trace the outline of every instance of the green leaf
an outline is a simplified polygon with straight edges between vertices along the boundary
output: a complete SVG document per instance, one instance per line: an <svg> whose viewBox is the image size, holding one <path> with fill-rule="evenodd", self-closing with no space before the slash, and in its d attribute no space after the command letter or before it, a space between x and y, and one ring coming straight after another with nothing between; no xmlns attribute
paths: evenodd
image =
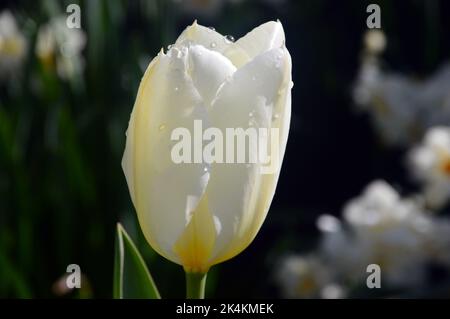
<svg viewBox="0 0 450 319"><path fill-rule="evenodd" d="M119 222L117 225L117 232L114 269L113 298L118 299L133 298L140 299L160 299L160 295L151 275L143 259L130 237Z"/></svg>

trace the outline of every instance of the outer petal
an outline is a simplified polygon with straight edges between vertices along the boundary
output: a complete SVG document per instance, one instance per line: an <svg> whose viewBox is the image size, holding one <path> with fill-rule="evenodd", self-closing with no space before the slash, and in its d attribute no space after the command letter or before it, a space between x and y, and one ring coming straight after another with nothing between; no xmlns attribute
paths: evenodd
<svg viewBox="0 0 450 319"><path fill-rule="evenodd" d="M203 196L203 197L192 216L192 217L186 229L176 242L173 248L174 252L178 255L185 270L189 272L207 272L210 266L208 262L210 258L214 248L216 237L216 229L213 218L209 210L207 196Z"/></svg>
<svg viewBox="0 0 450 319"><path fill-rule="evenodd" d="M206 48L222 53L233 43L229 41L226 41L225 37L213 29L197 24L197 21L194 21L194 23L186 28L181 34L175 42L175 46L184 45L195 44L204 46Z"/></svg>
<svg viewBox="0 0 450 319"><path fill-rule="evenodd" d="M257 27L238 40L234 43L234 47L238 47L244 50L248 56L249 59L252 59L258 55L274 48L279 48L283 46L285 42L285 36L284 31L282 25L279 21L270 21Z"/></svg>
<svg viewBox="0 0 450 319"><path fill-rule="evenodd" d="M251 126L262 128L280 128L279 140L280 146L279 152L280 166L284 153L289 127L290 109L291 61L288 51L284 48L271 50L257 57L234 74L230 82L226 82L220 90L210 112L212 125L221 129L241 127L245 129ZM220 224L220 231L217 236L216 243L210 263L214 264L233 257L247 247L256 235L265 218L273 197L279 174L279 167L275 174L261 174L259 164L222 164L212 164L210 180L206 192L208 197L210 210Z"/></svg>
<svg viewBox="0 0 450 319"><path fill-rule="evenodd" d="M177 127L185 127L191 130L195 119L202 119L204 124L208 122L206 110L202 104L202 101L191 80L187 75L187 53L178 52L175 48L167 55L160 53L150 64L141 82L129 124L125 151L122 163L131 195L143 233L154 249L167 258L175 262L180 262L179 258L172 250L174 244L181 235L190 221L192 212L197 206L205 190L209 177L204 164L188 164L176 165L171 158L171 148L176 143L170 140L171 131Z"/></svg>

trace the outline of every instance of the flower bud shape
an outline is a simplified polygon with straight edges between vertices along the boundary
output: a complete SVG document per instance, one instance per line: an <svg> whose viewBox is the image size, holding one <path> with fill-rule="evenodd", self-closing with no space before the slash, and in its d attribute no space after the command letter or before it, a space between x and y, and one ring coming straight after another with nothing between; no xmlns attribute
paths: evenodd
<svg viewBox="0 0 450 319"><path fill-rule="evenodd" d="M196 22L186 28L165 54L162 50L150 63L140 84L126 135L126 144L122 164L133 204L137 212L139 222L146 239L157 252L166 258L181 265L189 272L205 272L213 265L234 257L247 247L255 237L267 214L274 195L288 136L291 112L291 57L285 46L284 30L281 23L272 21L261 25L236 41ZM180 163L172 159L173 149L176 143L173 132L179 127L194 136L192 145L203 147L205 140L196 140L194 127L200 120L204 129L215 128L224 134L228 128L247 128L267 129L268 137L258 140L272 145L274 135L277 148L265 145L271 152L272 158L278 158L274 172L268 174L263 172L261 162L251 163L221 161L205 162L193 148L190 163ZM255 149L248 149L246 153L252 153ZM272 135L273 128L278 132Z"/></svg>

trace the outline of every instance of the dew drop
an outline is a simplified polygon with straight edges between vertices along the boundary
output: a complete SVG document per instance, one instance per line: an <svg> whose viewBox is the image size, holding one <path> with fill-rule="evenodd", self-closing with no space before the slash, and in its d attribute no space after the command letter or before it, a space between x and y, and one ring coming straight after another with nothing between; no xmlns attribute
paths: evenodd
<svg viewBox="0 0 450 319"><path fill-rule="evenodd" d="M179 91L179 88L177 87L174 88L175 91Z"/></svg>
<svg viewBox="0 0 450 319"><path fill-rule="evenodd" d="M208 167L204 167L203 170L204 172L208 172L209 171Z"/></svg>
<svg viewBox="0 0 450 319"><path fill-rule="evenodd" d="M253 117L254 115L254 113L253 112L249 112L249 117Z"/></svg>
<svg viewBox="0 0 450 319"><path fill-rule="evenodd" d="M231 35L226 35L224 38L225 42L227 43L231 43L235 42L235 40L233 36Z"/></svg>
<svg viewBox="0 0 450 319"><path fill-rule="evenodd" d="M212 42L210 45L211 48L214 48L218 45L214 42Z"/></svg>
<svg viewBox="0 0 450 319"><path fill-rule="evenodd" d="M167 46L167 50L170 50L171 49L173 45L171 44Z"/></svg>
<svg viewBox="0 0 450 319"><path fill-rule="evenodd" d="M273 113L272 120L275 120L279 118L279 114L278 113L275 113L274 115Z"/></svg>
<svg viewBox="0 0 450 319"><path fill-rule="evenodd" d="M256 76L252 76L252 80L255 81L256 81Z"/></svg>
<svg viewBox="0 0 450 319"><path fill-rule="evenodd" d="M166 127L166 125L165 124L161 124L159 127L159 131L163 131Z"/></svg>

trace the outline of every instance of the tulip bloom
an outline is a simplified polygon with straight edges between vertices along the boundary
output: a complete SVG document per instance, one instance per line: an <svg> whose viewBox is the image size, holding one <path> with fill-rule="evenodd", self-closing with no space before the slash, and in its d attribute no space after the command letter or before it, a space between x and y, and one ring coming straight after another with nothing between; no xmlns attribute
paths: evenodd
<svg viewBox="0 0 450 319"><path fill-rule="evenodd" d="M247 247L255 237L265 218L274 195L287 140L291 111L291 58L285 46L284 32L280 22L270 22L263 24L235 42L213 30L193 22L179 37L165 54L162 50L149 65L142 79L129 123L122 165L141 228L149 244L160 254L170 260L183 266L187 273L206 273L211 266L234 257ZM171 131L181 127L193 131L194 121L202 120L203 125L219 128L225 132L226 128L253 128L279 129L277 155L280 160L274 174L261 174L261 163L175 163L171 158L171 149L175 143L171 139Z"/></svg>

